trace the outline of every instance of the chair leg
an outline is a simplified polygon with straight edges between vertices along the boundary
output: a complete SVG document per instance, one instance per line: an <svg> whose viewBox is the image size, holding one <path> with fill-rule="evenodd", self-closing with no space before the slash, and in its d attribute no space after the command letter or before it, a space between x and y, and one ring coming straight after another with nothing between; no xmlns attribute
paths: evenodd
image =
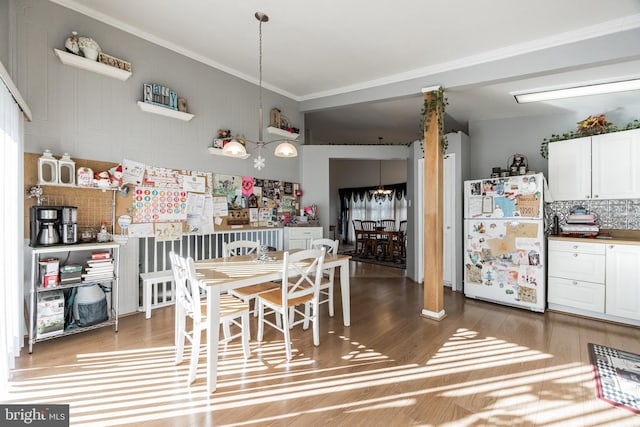
<svg viewBox="0 0 640 427"><path fill-rule="evenodd" d="M282 329L284 334L285 348L287 361L290 361L292 357L291 346L290 334L289 323L288 317L287 308L283 308L282 315Z"/></svg>
<svg viewBox="0 0 640 427"><path fill-rule="evenodd" d="M328 290L328 297L329 315L330 317L334 317L334 284L332 279L330 286Z"/></svg>
<svg viewBox="0 0 640 427"><path fill-rule="evenodd" d="M304 315L305 317L303 323L303 330L307 330L309 326L309 322L310 312L309 314L310 308L310 302L306 302L304 305L305 309Z"/></svg>
<svg viewBox="0 0 640 427"><path fill-rule="evenodd" d="M250 337L249 324L249 315L248 311L242 313L241 323L242 327L242 342L245 359L249 359L250 355L250 350L249 341Z"/></svg>
<svg viewBox="0 0 640 427"><path fill-rule="evenodd" d="M175 363L178 364L182 363L183 359L184 345L186 339L185 332L185 321L184 317L176 319L176 329L175 336L176 352Z"/></svg>
<svg viewBox="0 0 640 427"><path fill-rule="evenodd" d="M256 303L256 311L258 311L258 322L257 341L261 342L263 338L264 324L264 307L262 303L259 298L256 298L255 305Z"/></svg>
<svg viewBox="0 0 640 427"><path fill-rule="evenodd" d="M229 338L231 336L230 327L230 321L228 320L224 320L223 323L223 330L224 338L225 340Z"/></svg>
<svg viewBox="0 0 640 427"><path fill-rule="evenodd" d="M198 330L199 329L194 329L192 339L192 351L190 360L190 364L188 382L190 384L194 382L196 378L196 373L199 355L200 349L200 342L202 331Z"/></svg>
<svg viewBox="0 0 640 427"><path fill-rule="evenodd" d="M290 307L289 310L289 318L288 316L289 324L289 329L292 329L294 321L295 321L295 307Z"/></svg>
<svg viewBox="0 0 640 427"><path fill-rule="evenodd" d="M319 302L316 300L312 302L313 308L312 326L313 330L313 341L315 346L319 346L320 342L319 341Z"/></svg>

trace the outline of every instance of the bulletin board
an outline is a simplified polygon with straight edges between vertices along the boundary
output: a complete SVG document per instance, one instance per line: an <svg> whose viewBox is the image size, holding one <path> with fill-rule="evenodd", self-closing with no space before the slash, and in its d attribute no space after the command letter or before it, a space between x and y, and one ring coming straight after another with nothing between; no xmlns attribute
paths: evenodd
<svg viewBox="0 0 640 427"><path fill-rule="evenodd" d="M278 227L285 225L291 217L300 215L300 198L295 196L300 184L288 182L206 172L160 168L124 159L122 163L125 174L123 178L125 191L91 189L63 186L43 186L46 205L69 205L78 207L78 227L98 228L104 220L117 235L122 232L117 223L118 216L130 215L133 222L129 226L130 237L153 236L161 240L175 240L183 233L210 233L218 231L255 228ZM24 181L26 189L37 185L37 162L41 154L25 153ZM76 170L81 167L89 167L95 172L110 170L119 165L115 163L72 158L76 163ZM25 238L29 235L29 209L36 201L25 196Z"/></svg>

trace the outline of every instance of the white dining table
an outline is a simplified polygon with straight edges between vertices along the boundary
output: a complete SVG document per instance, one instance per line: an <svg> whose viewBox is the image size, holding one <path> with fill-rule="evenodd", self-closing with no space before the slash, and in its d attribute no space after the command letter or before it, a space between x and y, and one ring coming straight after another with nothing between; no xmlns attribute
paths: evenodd
<svg viewBox="0 0 640 427"><path fill-rule="evenodd" d="M282 279L283 263L283 251L268 253L271 259L267 261L258 261L255 255L249 255L201 260L195 262L196 271L203 286L206 290L207 322L207 350L206 355L207 387L208 393L213 393L216 389L220 315L220 294L226 291L270 281L277 281ZM325 254L324 268L339 267L344 326L350 326L350 298L349 265L350 256L345 255Z"/></svg>

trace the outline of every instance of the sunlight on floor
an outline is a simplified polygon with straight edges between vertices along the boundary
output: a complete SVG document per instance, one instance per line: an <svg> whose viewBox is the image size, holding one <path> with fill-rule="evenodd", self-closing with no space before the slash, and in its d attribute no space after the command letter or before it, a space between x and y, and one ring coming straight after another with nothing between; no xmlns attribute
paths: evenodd
<svg viewBox="0 0 640 427"><path fill-rule="evenodd" d="M593 425L594 420L603 423L615 423L617 412L603 412L581 403L572 404L572 397L592 392L590 365L576 363L555 365L553 355L491 337L483 337L473 331L460 329L424 364L398 364L389 357L362 343L349 341L351 349L340 357L341 365L329 368L317 367L308 355L295 353L293 363L286 363L283 343L279 341L252 343L252 358L244 360L241 345L227 345L221 355L219 366L218 391L210 396L206 393L204 353L200 356L196 382L190 386L186 383L188 364L174 365L174 347L161 347L111 352L78 354L73 364L18 370L14 381L10 385L8 403L67 403L71 405L71 419L74 426L108 426L166 420L173 418L206 413L224 414L228 425L256 424L283 421L303 414L337 410L354 414L369 411L408 411L433 399L450 399L453 406L469 414L457 417L454 426L531 424L536 425ZM280 402L289 402L288 410L278 413L268 412L249 421L236 411L252 407L252 413L261 414L256 408L268 408ZM311 399L321 403L324 396L327 403L313 406L301 405L299 410L291 411L291 405ZM490 374L497 365L501 367L502 376ZM513 373L504 375L505 366L512 366Z"/></svg>

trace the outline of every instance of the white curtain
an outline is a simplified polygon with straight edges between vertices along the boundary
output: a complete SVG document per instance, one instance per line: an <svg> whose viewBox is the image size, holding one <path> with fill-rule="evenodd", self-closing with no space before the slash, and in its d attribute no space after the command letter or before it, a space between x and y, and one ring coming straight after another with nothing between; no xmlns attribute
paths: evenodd
<svg viewBox="0 0 640 427"><path fill-rule="evenodd" d="M0 386L2 390L7 390L10 371L15 365L15 358L19 356L23 341L23 291L24 287L23 262L23 203L24 197L22 188L23 184L22 170L23 158L23 135L24 117L18 105L5 85L0 79L0 179L0 199L2 203L0 209L0 375Z"/></svg>
<svg viewBox="0 0 640 427"><path fill-rule="evenodd" d="M399 227L399 222L407 219L407 200L404 196L399 201L394 194L390 201L386 196L383 201L378 201L374 198L367 200L367 198L360 200L356 197L351 198L349 202L349 218L348 241L353 242L355 238L352 219L367 220L372 220L377 221L387 219L394 219L396 222L396 231Z"/></svg>

